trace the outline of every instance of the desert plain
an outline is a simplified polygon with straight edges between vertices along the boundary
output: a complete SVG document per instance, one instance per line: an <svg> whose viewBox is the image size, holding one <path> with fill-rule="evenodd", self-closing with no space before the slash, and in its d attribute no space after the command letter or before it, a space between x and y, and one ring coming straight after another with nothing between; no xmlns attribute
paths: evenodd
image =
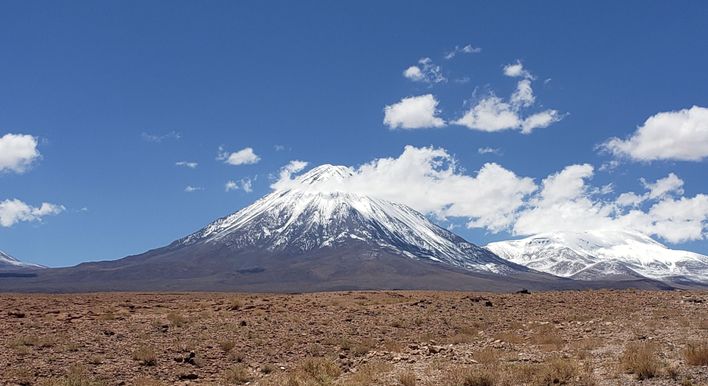
<svg viewBox="0 0 708 386"><path fill-rule="evenodd" d="M166 293L0 294L0 385L112 386L123 385L272 385L295 386L345 385L462 386L528 385L708 385L708 292L688 291L591 290L583 291L512 293L389 291L305 293L299 294Z"/></svg>

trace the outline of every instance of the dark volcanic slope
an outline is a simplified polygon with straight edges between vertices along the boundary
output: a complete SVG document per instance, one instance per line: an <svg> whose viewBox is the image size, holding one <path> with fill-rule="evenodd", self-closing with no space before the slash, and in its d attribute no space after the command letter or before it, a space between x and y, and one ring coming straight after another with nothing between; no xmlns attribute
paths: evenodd
<svg viewBox="0 0 708 386"><path fill-rule="evenodd" d="M395 256L387 253L362 255L350 250L342 249L290 257L274 255L232 255L228 249L200 257L198 251L189 251L197 255L185 255L183 250L167 251L160 249L141 255L133 256L117 261L81 264L75 267L40 271L36 277L24 277L0 278L0 291L55 292L130 291L236 291L259 292L301 292L339 290L384 289L424 289L492 291L512 291L526 288L534 290L614 287L667 288L660 283L647 280L624 282L580 282L538 273L521 273L504 276L493 274L471 272L441 264Z"/></svg>

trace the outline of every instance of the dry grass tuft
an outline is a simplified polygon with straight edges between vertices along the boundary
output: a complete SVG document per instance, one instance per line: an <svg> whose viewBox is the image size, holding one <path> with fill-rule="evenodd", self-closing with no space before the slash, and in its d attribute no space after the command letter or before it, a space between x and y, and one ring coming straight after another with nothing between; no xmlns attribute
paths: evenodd
<svg viewBox="0 0 708 386"><path fill-rule="evenodd" d="M398 378L399 383L400 382L401 386L416 386L416 383L417 379L415 373L411 372L405 372L407 373L400 374Z"/></svg>
<svg viewBox="0 0 708 386"><path fill-rule="evenodd" d="M683 353L684 358L689 365L700 366L708 366L708 342L704 342L698 343L689 343Z"/></svg>
<svg viewBox="0 0 708 386"><path fill-rule="evenodd" d="M459 368L458 369L451 371L449 375L450 377L444 385L447 386L495 386L498 382L498 375L489 369Z"/></svg>
<svg viewBox="0 0 708 386"><path fill-rule="evenodd" d="M575 363L567 359L558 358L545 363L541 366L537 374L535 383L539 386L546 386L570 384L575 378L578 372Z"/></svg>
<svg viewBox="0 0 708 386"><path fill-rule="evenodd" d="M234 298L232 299L231 299L228 309L234 311L240 310L243 306L244 305L242 300L239 298Z"/></svg>
<svg viewBox="0 0 708 386"><path fill-rule="evenodd" d="M71 367L64 378L44 380L38 384L41 386L104 386L105 382L98 381L91 378L83 367Z"/></svg>
<svg viewBox="0 0 708 386"><path fill-rule="evenodd" d="M139 361L142 365L149 366L153 366L157 364L157 355L153 349L147 346L141 346L133 352L133 359Z"/></svg>
<svg viewBox="0 0 708 386"><path fill-rule="evenodd" d="M557 350L561 349L565 345L565 340L559 335L559 331L551 325L543 325L531 338L532 343L549 348L554 348Z"/></svg>
<svg viewBox="0 0 708 386"><path fill-rule="evenodd" d="M492 347L487 347L483 349L474 353L473 358L478 362L482 364L494 364L498 362L500 358L500 352Z"/></svg>
<svg viewBox="0 0 708 386"><path fill-rule="evenodd" d="M620 361L623 370L631 374L635 374L639 380L649 379L654 377L660 372L661 364L656 353L656 348L654 345L647 343L629 343L626 347Z"/></svg>
<svg viewBox="0 0 708 386"><path fill-rule="evenodd" d="M374 384L384 378L385 374L393 370L393 366L391 363L383 361L375 361L373 362L365 363L358 368L355 374L347 379L346 386L369 386Z"/></svg>
<svg viewBox="0 0 708 386"><path fill-rule="evenodd" d="M187 320L181 315L175 312L169 312L166 317L173 327L180 327L186 324Z"/></svg>
<svg viewBox="0 0 708 386"><path fill-rule="evenodd" d="M218 344L221 349L224 353L228 353L232 351L235 346L235 342L233 340L227 339L225 340L220 340Z"/></svg>
<svg viewBox="0 0 708 386"><path fill-rule="evenodd" d="M260 372L267 375L268 374L270 374L276 371L276 367L274 365L270 364L265 364L260 368Z"/></svg>
<svg viewBox="0 0 708 386"><path fill-rule="evenodd" d="M251 380L251 376L248 367L244 364L239 364L225 371L224 376L224 381L228 384L233 384L238 385L246 383Z"/></svg>
<svg viewBox="0 0 708 386"><path fill-rule="evenodd" d="M324 358L308 358L300 366L301 370L313 379L323 382L327 382L337 378L341 373L339 366L334 361Z"/></svg>

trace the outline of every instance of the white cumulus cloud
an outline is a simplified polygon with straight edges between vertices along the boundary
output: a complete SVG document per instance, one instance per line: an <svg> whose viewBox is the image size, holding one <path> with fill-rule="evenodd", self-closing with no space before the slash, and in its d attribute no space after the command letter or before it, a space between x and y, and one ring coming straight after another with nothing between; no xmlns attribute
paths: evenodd
<svg viewBox="0 0 708 386"><path fill-rule="evenodd" d="M383 123L393 129L401 128L402 129L410 129L433 128L445 126L445 121L436 115L440 112L437 107L439 103L431 93L425 95L403 98L400 102L386 106L384 110L385 115Z"/></svg>
<svg viewBox="0 0 708 386"><path fill-rule="evenodd" d="M459 118L451 122L475 130L490 132L509 130L519 130L524 134L530 134L534 129L547 127L561 120L562 116L557 110L549 109L527 115L526 110L532 107L536 101L532 86L533 77L524 69L520 61L517 64L506 66L503 71L506 75L515 77L524 76L518 82L515 90L507 101L492 94L479 100L473 105Z"/></svg>
<svg viewBox="0 0 708 386"><path fill-rule="evenodd" d="M520 128L522 121L514 107L500 98L495 96L490 96L481 100L468 111L459 119L453 122L453 123L477 130L491 132Z"/></svg>
<svg viewBox="0 0 708 386"><path fill-rule="evenodd" d="M0 139L0 173L8 171L19 173L23 173L37 160L41 157L40 153L37 148L38 144L36 138L30 135L22 134L5 134Z"/></svg>
<svg viewBox="0 0 708 386"><path fill-rule="evenodd" d="M692 108L675 111L661 112L649 117L628 139L612 138L605 142L601 147L615 155L638 161L671 160L686 161L701 161L708 156L708 108L693 106Z"/></svg>
<svg viewBox="0 0 708 386"><path fill-rule="evenodd" d="M254 164L260 161L261 158L256 154L252 148L248 147L235 152L230 153L225 151L221 146L219 152L217 159L223 161L228 164L233 165L241 165Z"/></svg>
<svg viewBox="0 0 708 386"><path fill-rule="evenodd" d="M40 221L46 216L59 214L65 210L64 206L44 202L38 207L34 207L18 199L7 199L0 202L0 226L9 227L19 222L25 222Z"/></svg>
<svg viewBox="0 0 708 386"><path fill-rule="evenodd" d="M523 235L562 230L582 231L593 229L631 229L650 235L656 236L673 243L706 238L706 220L708 220L708 195L700 194L693 197L683 197L683 181L672 173L667 176L652 183L642 180L646 193L628 192L621 193L614 199L604 199L599 196L602 190L591 186L588 182L594 175L593 166L586 165L571 165L543 180L541 193L533 196L519 213L518 218L513 227L513 233Z"/></svg>
<svg viewBox="0 0 708 386"><path fill-rule="evenodd" d="M511 77L516 77L533 78L530 72L526 70L521 62L517 60L518 62L504 66L503 71L504 75Z"/></svg>

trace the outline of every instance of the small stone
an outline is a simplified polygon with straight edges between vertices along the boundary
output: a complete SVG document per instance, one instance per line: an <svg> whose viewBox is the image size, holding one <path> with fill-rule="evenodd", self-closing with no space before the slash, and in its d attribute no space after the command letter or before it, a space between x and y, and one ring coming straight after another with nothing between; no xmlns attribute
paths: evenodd
<svg viewBox="0 0 708 386"><path fill-rule="evenodd" d="M193 373L189 373L187 374L182 374L178 376L178 379L181 380L193 380L198 379L198 375Z"/></svg>

